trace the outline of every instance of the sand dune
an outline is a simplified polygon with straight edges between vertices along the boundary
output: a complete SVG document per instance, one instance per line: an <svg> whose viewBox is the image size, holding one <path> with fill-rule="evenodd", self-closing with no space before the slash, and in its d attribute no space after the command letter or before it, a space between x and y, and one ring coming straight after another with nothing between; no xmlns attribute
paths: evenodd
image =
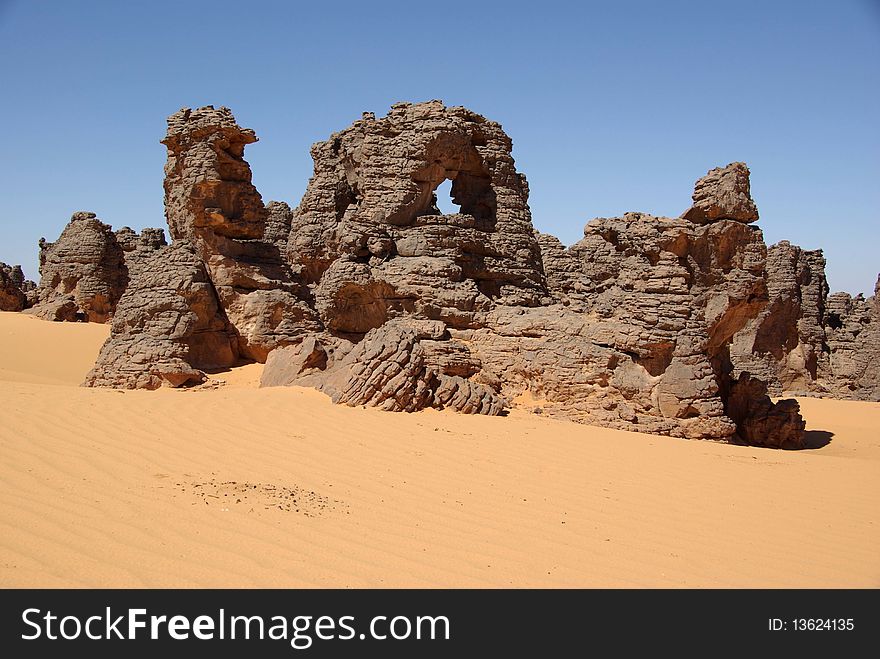
<svg viewBox="0 0 880 659"><path fill-rule="evenodd" d="M107 326L46 323L13 313L0 318L0 586L200 586L323 587L399 586L880 587L880 404L804 399L802 404L815 449L791 452L670 439L554 421L517 411L504 418L469 417L433 411L401 415L335 406L322 394L301 388L257 389L259 365L213 375L228 384L215 389L120 392L77 388L107 333Z"/></svg>

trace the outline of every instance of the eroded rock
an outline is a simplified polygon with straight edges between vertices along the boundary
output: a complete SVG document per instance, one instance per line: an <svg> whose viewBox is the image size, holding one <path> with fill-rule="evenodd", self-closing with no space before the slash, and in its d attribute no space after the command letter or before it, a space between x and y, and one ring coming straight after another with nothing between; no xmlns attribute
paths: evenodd
<svg viewBox="0 0 880 659"><path fill-rule="evenodd" d="M766 272L769 303L735 335L730 351L736 378L741 373L747 373L765 382L771 395L779 396L785 392L800 393L819 393L823 389L817 382L819 367L828 361L828 353L825 341L825 307L828 289L824 273L825 261L821 250L807 251L784 240L768 249Z"/></svg>
<svg viewBox="0 0 880 659"><path fill-rule="evenodd" d="M236 363L238 352L237 338L224 313L202 262L189 242L181 240L152 252L119 302L111 324L111 335L102 348L94 368L87 377L84 385L132 389L138 388L155 389L164 386L175 387L203 382L206 378L204 371L228 367Z"/></svg>
<svg viewBox="0 0 880 659"><path fill-rule="evenodd" d="M243 157L245 146L258 140L253 131L239 127L228 108L208 106L196 109L185 108L169 117L167 134L163 141L168 151L164 182L166 218L173 239L191 241L209 273L222 305L238 336L239 350L243 357L264 362L271 349L299 341L306 333L322 329L315 313L305 300L307 292L292 276L283 254L286 241L280 234L291 222L285 205L264 206L260 194L252 184L250 167Z"/></svg>
<svg viewBox="0 0 880 659"><path fill-rule="evenodd" d="M712 169L702 178L697 181L693 195L693 206L683 213L682 217L693 222L701 224L718 220L725 219L746 223L758 221L758 211L750 193L750 173L744 162L734 162L725 167Z"/></svg>
<svg viewBox="0 0 880 659"><path fill-rule="evenodd" d="M30 288L29 284L33 284L33 282L26 282L20 265L11 266L4 263L0 262L0 311L10 311L14 312L21 311L28 306L28 301L27 292Z"/></svg>
<svg viewBox="0 0 880 659"><path fill-rule="evenodd" d="M826 338L829 354L827 362L820 365L819 381L834 397L861 400L880 401L880 275L878 277L874 295L866 299L861 294L853 297L845 293L836 293L828 297L826 304Z"/></svg>
<svg viewBox="0 0 880 659"><path fill-rule="evenodd" d="M42 238L40 242L40 279L33 313L47 320L62 321L82 321L104 323L109 320L128 283L129 277L123 250L110 226L98 220L93 212L76 212L56 242L48 243Z"/></svg>
<svg viewBox="0 0 880 659"><path fill-rule="evenodd" d="M726 402L726 413L737 425L739 437L749 444L774 448L789 448L794 449L803 448L805 424L799 413L799 403L793 399L782 400L774 404L767 394L767 387L765 383L744 372L731 384L731 390Z"/></svg>
<svg viewBox="0 0 880 659"><path fill-rule="evenodd" d="M536 305L546 293L539 248L532 230L526 178L515 169L510 140L499 125L464 108L446 108L439 100L419 104L399 103L381 120L370 115L313 147L314 174L293 219L287 251L293 268L309 284L330 288L321 280L334 262L343 257L370 265L372 278L387 293L382 302L391 318L414 313L459 327L479 323L478 316L494 303ZM449 178L453 199L462 209L458 215L442 215L437 208L435 190Z"/></svg>
<svg viewBox="0 0 880 659"><path fill-rule="evenodd" d="M693 207L678 219L635 213L588 222L583 240L570 248L532 229L526 178L515 169L511 142L500 126L470 111L433 102L396 104L384 119L369 115L311 149L316 170L297 209L277 201L264 206L243 156L245 146L257 141L253 131L239 127L227 108L184 109L169 118L165 191L167 219L175 245L162 248L141 266L120 303L110 337L89 384L144 387L199 381L205 368L228 366L237 356L266 362L261 384L314 386L339 403L408 412L430 407L497 415L523 395L550 415L606 426L692 438L739 439L761 445L798 446L804 430L795 402L773 403L757 374L742 375L731 355L734 337L754 334L774 297L796 285L806 306L821 298L821 286L810 288L802 278L790 286L783 251L773 252L768 277L768 257L749 190L748 170L741 162L714 170L696 184ZM444 214L437 209L436 190L448 178L460 213ZM804 310L785 316L805 321L798 341L821 341ZM841 305L843 319L861 313L862 302ZM116 240L128 254L131 235L118 233ZM159 272L163 258L175 261L170 272Z"/></svg>
<svg viewBox="0 0 880 659"><path fill-rule="evenodd" d="M365 405L391 411L411 412L431 407L440 409L449 408L465 413L497 415L507 407L506 402L486 385L471 381L459 374L461 365L448 358L450 351L436 344L448 344L445 325L438 321L407 319L396 319L368 332L364 338L342 355L328 361L326 353L307 340L299 350L287 348L267 365L262 382L265 387L277 382L315 387L329 395L334 402L354 406ZM465 345L458 345L459 350L467 352Z"/></svg>

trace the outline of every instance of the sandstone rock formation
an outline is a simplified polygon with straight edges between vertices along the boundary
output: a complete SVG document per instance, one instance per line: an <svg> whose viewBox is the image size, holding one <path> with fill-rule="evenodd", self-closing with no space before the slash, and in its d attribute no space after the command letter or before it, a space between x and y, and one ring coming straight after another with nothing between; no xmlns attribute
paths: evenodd
<svg viewBox="0 0 880 659"><path fill-rule="evenodd" d="M103 346L94 369L87 376L85 385L133 389L137 388L154 389L164 385L175 387L185 384L202 383L206 378L202 369L220 369L234 364L238 357L236 336L225 315L203 264L188 241L181 240L151 252L119 303L111 324L111 337Z"/></svg>
<svg viewBox="0 0 880 659"><path fill-rule="evenodd" d="M804 421L799 414L799 404L793 399L786 399L774 404L766 392L766 384L746 373L741 373L731 386L731 391L726 401L725 412L737 425L739 437L749 444L774 448L799 448L803 445Z"/></svg>
<svg viewBox="0 0 880 659"><path fill-rule="evenodd" d="M768 250L766 274L769 296L768 305L734 337L730 350L735 376L747 373L766 382L771 395L811 395L880 401L880 318L876 310L875 298L853 297L845 293L829 294L824 272L825 261L821 250L804 250L783 240Z"/></svg>
<svg viewBox="0 0 880 659"><path fill-rule="evenodd" d="M681 217L696 223L701 224L724 219L750 223L758 220L758 211L750 193L750 173L745 163L735 162L723 168L715 168L696 182L693 198L693 205Z"/></svg>
<svg viewBox="0 0 880 659"><path fill-rule="evenodd" d="M35 293L33 314L48 320L67 321L108 322L133 273L148 254L165 244L164 231L160 229L146 229L140 236L127 226L114 233L111 227L97 219L96 214L82 211L74 214L57 241L52 244L40 239L40 283Z"/></svg>
<svg viewBox="0 0 880 659"><path fill-rule="evenodd" d="M276 201L264 206L244 157L244 147L256 141L254 132L239 127L228 108L183 109L168 119L165 210L174 245L148 252L147 259L126 261L131 280L116 310L111 335L87 384L100 386L151 387L202 382L205 370L225 367L240 359L265 361L262 384L316 386L337 402L400 411L436 407L483 414L499 414L509 405L526 405L547 414L594 424L692 438L728 439L784 448L801 446L804 429L796 401L772 402L767 391L866 392L877 386L876 360L862 360L861 344L877 339L877 300L827 295L822 255L782 243L767 251L749 189L749 170L741 162L713 170L696 183L692 207L677 219L634 213L588 222L582 240L570 248L532 228L526 178L515 169L510 140L499 125L470 111L433 102L396 104L384 119L370 114L312 148L315 172L297 209ZM460 213L444 214L437 209L436 188L448 178ZM126 256L138 251L130 231L120 230L114 240Z"/></svg>
<svg viewBox="0 0 880 659"><path fill-rule="evenodd" d="M263 206L260 194L252 184L250 167L243 157L245 145L258 141L253 131L239 127L229 109L208 107L193 110L183 109L168 118L168 131L163 141L168 151L165 182L165 205L167 221L173 240L190 240L207 269L222 306L238 336L239 350L243 357L263 362L272 349L301 340L306 333L322 329L315 313L304 300L306 291L292 276L282 252L290 220L286 205Z"/></svg>
<svg viewBox="0 0 880 659"><path fill-rule="evenodd" d="M363 340L340 350L338 341L328 360L328 351L314 339L307 340L298 347L283 348L271 354L261 383L267 386L296 383L302 386L314 386L328 394L334 402L354 405L376 406L388 411L415 411L429 407L453 409L465 413L496 415L508 406L506 402L487 386L467 379L473 364L466 354L463 360L455 360L454 349L448 345L446 326L440 321L396 319L369 331Z"/></svg>
<svg viewBox="0 0 880 659"><path fill-rule="evenodd" d="M536 310L497 307L488 318L487 327L467 336L475 353L494 370L509 397L526 389L532 399L538 399L543 411L598 424L694 438L732 438L737 427L725 412L725 400L730 388L727 348L734 333L759 312L766 299L763 271L765 250L760 230L735 221L722 220L701 226L684 220L629 213L621 218L595 219L586 225L584 239L566 251L551 237L541 236L544 264L556 304Z"/></svg>
<svg viewBox="0 0 880 659"><path fill-rule="evenodd" d="M308 284L322 283L315 291L319 306L331 311L339 308L336 298L349 299L343 319L321 314L325 322L332 320L341 329L358 335L380 325L385 319L413 313L458 328L478 325L478 316L496 303L535 306L546 294L539 248L532 229L526 178L516 171L511 153L512 143L499 125L463 108L446 108L439 100L420 104L398 103L380 120L369 113L350 127L313 146L314 175L293 217L288 253L294 271ZM442 215L436 207L436 188L449 178L453 199L462 209L459 215Z"/></svg>
<svg viewBox="0 0 880 659"><path fill-rule="evenodd" d="M115 232L116 239L123 251L125 265L128 273L129 280L133 279L140 271L142 266L155 251L167 245L164 230L156 228L146 228L139 234L129 227L123 227Z"/></svg>
<svg viewBox="0 0 880 659"><path fill-rule="evenodd" d="M825 341L824 318L828 288L824 273L825 261L821 250L807 251L783 241L768 249L766 270L769 303L734 338L730 350L736 376L747 373L767 383L769 392L777 396L787 392L804 393L818 391L817 379L820 366L827 363L828 356Z"/></svg>
<svg viewBox="0 0 880 659"><path fill-rule="evenodd" d="M93 212L76 212L55 243L48 243L42 238L40 242L40 280L34 314L49 320L72 321L107 322L128 281L123 252L110 226L97 219Z"/></svg>
<svg viewBox="0 0 880 659"><path fill-rule="evenodd" d="M758 218L749 193L748 169L739 162L712 172L697 184L694 207L681 220L634 214L588 224L583 242L567 250L555 239L532 231L526 179L514 169L509 141L499 126L467 111L433 102L419 105L399 104L382 120L369 116L312 148L316 172L293 218L288 251L293 268L313 290L316 308L329 333L359 343L342 361L370 363L363 354L379 337L376 330L402 317L443 322L449 337L440 342L464 364L465 378L511 400L527 392L547 413L599 424L691 437L732 438L738 426L724 411L732 385L728 346L735 333L759 313L768 299L763 275L766 251L760 231L744 225ZM802 433L795 402L778 411L767 398L768 408L749 408L739 416L791 420L793 438ZM433 192L446 177L452 179L453 200L462 207L459 215L440 215ZM332 367L298 380L333 391L334 398L347 403ZM378 387L374 404L406 409L389 394ZM283 353L266 365L267 380L284 370ZM298 353L289 355L294 370L304 357Z"/></svg>
<svg viewBox="0 0 880 659"><path fill-rule="evenodd" d="M848 293L836 293L828 297L826 304L826 341L830 355L826 365L820 371L819 378L834 397L876 401L880 401L880 274L878 276L874 295L866 299L861 294L853 298Z"/></svg>
<svg viewBox="0 0 880 659"><path fill-rule="evenodd" d="M29 306L28 293L33 289L34 283L25 279L20 265L10 266L0 261L0 311L21 311Z"/></svg>

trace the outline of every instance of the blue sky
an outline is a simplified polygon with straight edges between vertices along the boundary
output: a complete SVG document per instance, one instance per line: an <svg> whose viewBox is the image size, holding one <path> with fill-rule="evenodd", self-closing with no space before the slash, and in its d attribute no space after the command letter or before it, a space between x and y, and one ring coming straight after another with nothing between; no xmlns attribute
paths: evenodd
<svg viewBox="0 0 880 659"><path fill-rule="evenodd" d="M263 198L298 203L312 170L309 145L348 125L367 109L382 116L394 101L440 98L450 105L465 105L501 123L512 137L517 166L530 180L533 223L569 244L579 239L586 220L633 210L676 216L688 206L694 181L712 167L743 159L752 169L752 188L768 245L784 238L808 248L825 248L831 289L871 293L880 267L880 6L879 0L690 2L489 2L448 0L443 2L201 2L55 2L0 0L0 120L5 128L0 173L0 261L23 264L28 275L36 278L36 242L41 235L54 240L74 210L91 210L115 227L164 226L162 191L164 118L182 106L228 105L242 125L255 129L261 140L246 151Z"/></svg>

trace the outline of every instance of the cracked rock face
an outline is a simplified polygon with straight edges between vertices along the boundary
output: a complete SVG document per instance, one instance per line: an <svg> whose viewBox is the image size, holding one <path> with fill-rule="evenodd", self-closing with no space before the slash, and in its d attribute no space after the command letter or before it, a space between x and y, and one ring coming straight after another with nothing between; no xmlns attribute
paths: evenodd
<svg viewBox="0 0 880 659"><path fill-rule="evenodd" d="M768 304L734 336L730 351L736 375L747 373L765 382L771 395L779 396L785 392L802 393L820 392L821 388L817 381L819 369L825 366L828 356L825 341L824 315L828 288L824 273L825 261L821 250L809 251L783 241L768 249L766 271Z"/></svg>
<svg viewBox="0 0 880 659"><path fill-rule="evenodd" d="M486 328L473 333L472 340L475 351L503 382L502 392L512 397L525 391L548 413L597 424L696 438L726 438L734 436L737 427L724 411L728 368L727 347L733 334L757 314L767 298L762 274L765 252L761 231L729 220L700 226L685 220L630 213L620 218L596 219L586 225L584 239L567 250L549 237L541 237L545 266L556 304L538 309L496 308Z"/></svg>
<svg viewBox="0 0 880 659"><path fill-rule="evenodd" d="M355 406L375 406L387 411L411 412L430 407L451 409L465 413L497 415L507 407L507 403L490 387L463 377L471 371L472 361L464 344L449 341L445 325L438 321L406 319L395 319L367 333L363 340L341 353L337 350L328 363L327 351L315 340L306 341L296 350L288 348L290 355L278 354L279 359L268 362L262 380L262 385L291 384L315 387L328 394L334 402Z"/></svg>
<svg viewBox="0 0 880 659"><path fill-rule="evenodd" d="M866 299L844 293L829 294L824 272L825 262L821 250L804 250L783 240L768 250L766 273L769 301L766 307L735 336L730 349L735 377L744 372L766 382L771 395L812 395L861 400L880 401L880 320L876 308L876 296Z"/></svg>
<svg viewBox="0 0 880 659"><path fill-rule="evenodd" d="M256 141L254 132L240 127L226 108L184 109L169 118L165 188L166 216L174 243L139 264L118 306L110 337L87 384L123 387L152 387L200 382L206 369L228 366L238 358L266 361L261 384L314 386L339 403L408 412L430 407L499 415L509 404L539 404L543 413L606 426L692 438L739 439L762 445L797 446L802 441L803 425L795 402L771 402L763 379L738 372L731 344L760 321L778 287L768 275L768 256L749 191L748 169L740 162L712 171L697 183L693 207L678 219L634 213L587 223L583 240L570 248L532 229L526 178L515 169L511 142L500 126L470 111L433 102L396 104L384 119L369 115L312 147L314 174L296 210L279 201L264 206L244 157L244 147ZM443 214L438 209L436 189L448 179L459 213ZM114 240L128 254L132 237L120 230ZM846 319L865 305L841 303ZM806 320L803 336L816 341Z"/></svg>
<svg viewBox="0 0 880 659"><path fill-rule="evenodd" d="M144 228L140 235L128 227L123 227L115 232L116 239L123 251L125 265L128 271L129 280L133 280L139 273L143 265L155 251L167 245L164 229L154 228Z"/></svg>

